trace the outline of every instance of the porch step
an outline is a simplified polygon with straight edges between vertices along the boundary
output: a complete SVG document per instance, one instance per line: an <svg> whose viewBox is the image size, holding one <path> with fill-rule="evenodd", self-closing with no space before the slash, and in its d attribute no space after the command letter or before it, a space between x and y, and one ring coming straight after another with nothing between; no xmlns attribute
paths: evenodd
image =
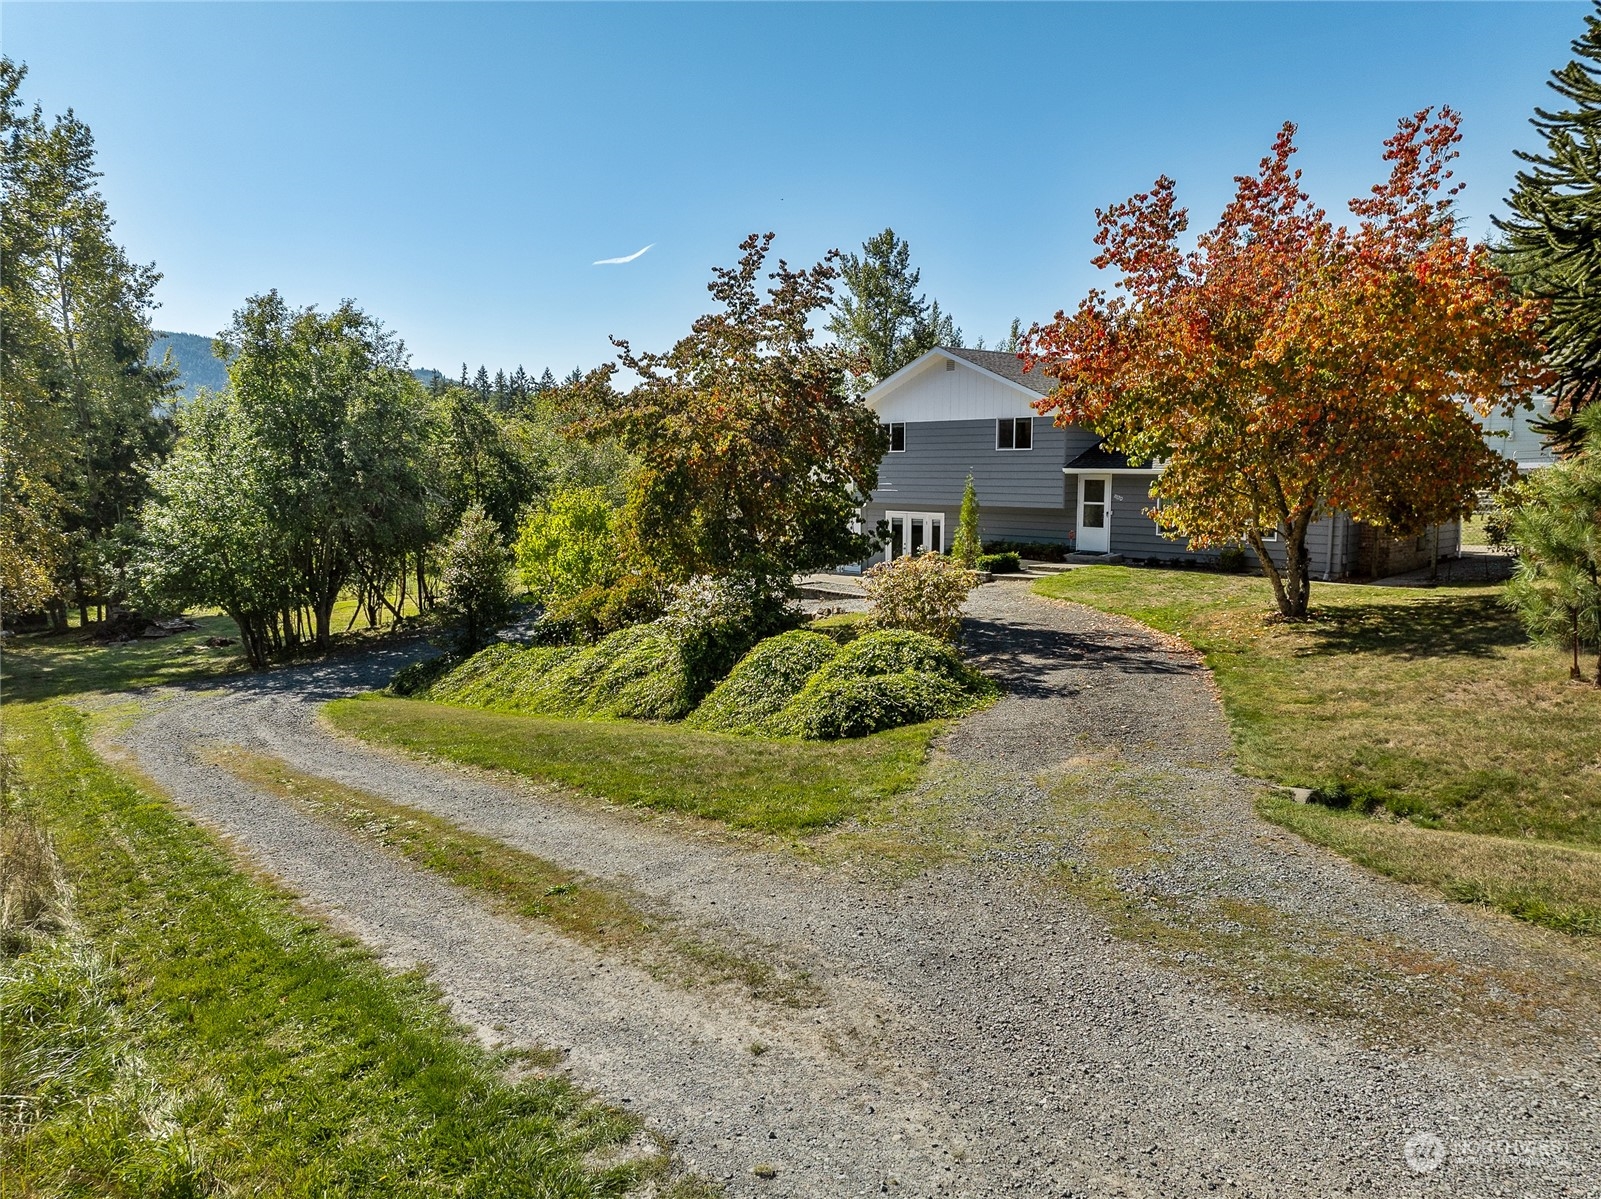
<svg viewBox="0 0 1601 1199"><path fill-rule="evenodd" d="M1063 562L1052 562L1029 560L1024 560L1022 564L1026 570L1042 573L1060 573L1079 565L1108 564L1116 565L1124 562L1123 556L1117 554L1082 552L1067 553Z"/></svg>
<svg viewBox="0 0 1601 1199"><path fill-rule="evenodd" d="M1123 564L1125 560L1122 555L1109 553L1076 552L1066 555L1066 563L1074 565L1116 565Z"/></svg>

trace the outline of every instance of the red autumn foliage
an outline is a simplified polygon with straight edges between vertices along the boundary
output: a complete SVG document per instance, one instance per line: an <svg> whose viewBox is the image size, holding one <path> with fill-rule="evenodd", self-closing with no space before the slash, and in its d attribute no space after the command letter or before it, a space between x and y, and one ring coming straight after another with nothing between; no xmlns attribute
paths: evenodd
<svg viewBox="0 0 1601 1199"><path fill-rule="evenodd" d="M1292 162L1295 127L1286 123L1256 176L1238 176L1236 197L1190 251L1180 245L1189 222L1170 178L1098 214L1096 267L1119 271L1116 296L1094 289L1073 312L1030 330L1022 357L1059 383L1038 408L1065 423L1088 425L1132 460L1167 459L1159 484L1162 526L1199 547L1243 541L1255 548L1286 618L1305 618L1310 584L1304 539L1312 522L1336 510L1404 536L1470 511L1476 489L1500 483L1509 467L1483 440L1479 418L1524 404L1541 379L1535 303L1516 296L1483 247L1460 234L1450 167L1460 135L1458 114L1445 107L1406 117L1385 145L1390 177L1349 206L1358 223L1337 227L1311 201ZM1283 537L1285 565L1275 565L1262 536L1273 529Z"/></svg>

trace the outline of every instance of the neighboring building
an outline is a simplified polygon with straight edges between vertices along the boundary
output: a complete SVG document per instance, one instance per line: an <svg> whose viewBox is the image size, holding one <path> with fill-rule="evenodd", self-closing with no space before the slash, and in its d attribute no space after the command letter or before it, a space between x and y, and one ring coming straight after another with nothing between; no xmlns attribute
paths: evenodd
<svg viewBox="0 0 1601 1199"><path fill-rule="evenodd" d="M1515 461L1521 474L1553 464L1557 458L1540 433L1531 426L1536 422L1550 419L1550 401L1543 398L1537 400L1534 412L1519 410L1509 416L1498 412L1487 418L1474 417L1484 422L1487 443L1500 454Z"/></svg>
<svg viewBox="0 0 1601 1199"><path fill-rule="evenodd" d="M1218 550L1191 550L1185 541L1166 538L1145 511L1157 505L1149 490L1160 472L1102 448L1097 434L1076 426L1060 427L1032 406L1052 390L1052 381L1036 372L1026 372L1011 352L941 348L935 348L873 388L865 399L890 430L890 448L880 468L879 483L862 511L868 530L886 521L891 536L883 557L948 548L968 474L973 476L980 505L981 539L1050 543L1156 565L1215 560ZM1326 579L1361 574L1381 576L1413 569L1459 552L1459 528L1454 521L1418 538L1396 539L1379 536L1339 513L1314 525L1307 537L1313 575Z"/></svg>

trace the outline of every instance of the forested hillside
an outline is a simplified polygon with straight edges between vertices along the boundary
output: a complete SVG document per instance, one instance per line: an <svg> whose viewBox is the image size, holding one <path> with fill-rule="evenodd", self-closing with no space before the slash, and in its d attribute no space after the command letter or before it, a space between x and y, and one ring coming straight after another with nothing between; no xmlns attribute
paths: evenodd
<svg viewBox="0 0 1601 1199"><path fill-rule="evenodd" d="M226 364L213 355L213 339L209 336L187 333L156 330L149 354L149 362L158 366L169 349L178 372L177 381L180 395L186 399L192 398L200 387L222 390L228 382Z"/></svg>
<svg viewBox="0 0 1601 1199"><path fill-rule="evenodd" d="M156 330L148 359L152 365L160 365L167 350L171 351L178 372L177 381L179 393L184 399L192 399L200 387L221 391L228 383L226 364L213 355L213 337L198 334ZM429 386L440 372L430 368L415 368L411 373L422 383Z"/></svg>

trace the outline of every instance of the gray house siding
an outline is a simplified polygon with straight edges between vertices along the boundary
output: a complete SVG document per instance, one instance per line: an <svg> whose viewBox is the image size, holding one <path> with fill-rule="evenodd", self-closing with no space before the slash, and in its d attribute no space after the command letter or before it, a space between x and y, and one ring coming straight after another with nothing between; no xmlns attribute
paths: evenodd
<svg viewBox="0 0 1601 1199"><path fill-rule="evenodd" d="M1057 543L1070 543L1072 539L1072 514L1064 509L1016 509L990 508L980 503L980 538L986 543L1000 540ZM960 507L959 497L955 503L926 505L872 502L863 508L864 528L870 533L876 531L879 521L886 519L888 511L938 512L944 515L943 548L948 549L955 529Z"/></svg>
<svg viewBox="0 0 1601 1199"><path fill-rule="evenodd" d="M972 473L980 505L1000 509L1041 508L1060 510L1064 507L1065 486L1062 468L1068 459L1094 443L1094 437L1079 430L1058 428L1048 418L1034 417L1032 450L996 450L995 420L905 422L905 451L887 453L880 466L878 484L870 503L894 509L929 510L959 506L967 476Z"/></svg>
<svg viewBox="0 0 1601 1199"><path fill-rule="evenodd" d="M1156 505L1151 490L1156 480L1152 476L1113 475L1111 521L1111 552L1134 560L1183 561L1213 561L1218 557L1219 549L1192 550L1185 540L1165 538L1154 521L1143 513ZM1342 513L1316 522L1307 533L1308 558L1315 578L1342 578L1353 570L1356 540L1354 523ZM1268 541L1265 546L1276 565L1282 568L1285 562L1282 541Z"/></svg>
<svg viewBox="0 0 1601 1199"><path fill-rule="evenodd" d="M1067 509L1007 509L986 507L980 503L980 539L986 543L1002 540L1064 544L1073 540L1073 514Z"/></svg>

